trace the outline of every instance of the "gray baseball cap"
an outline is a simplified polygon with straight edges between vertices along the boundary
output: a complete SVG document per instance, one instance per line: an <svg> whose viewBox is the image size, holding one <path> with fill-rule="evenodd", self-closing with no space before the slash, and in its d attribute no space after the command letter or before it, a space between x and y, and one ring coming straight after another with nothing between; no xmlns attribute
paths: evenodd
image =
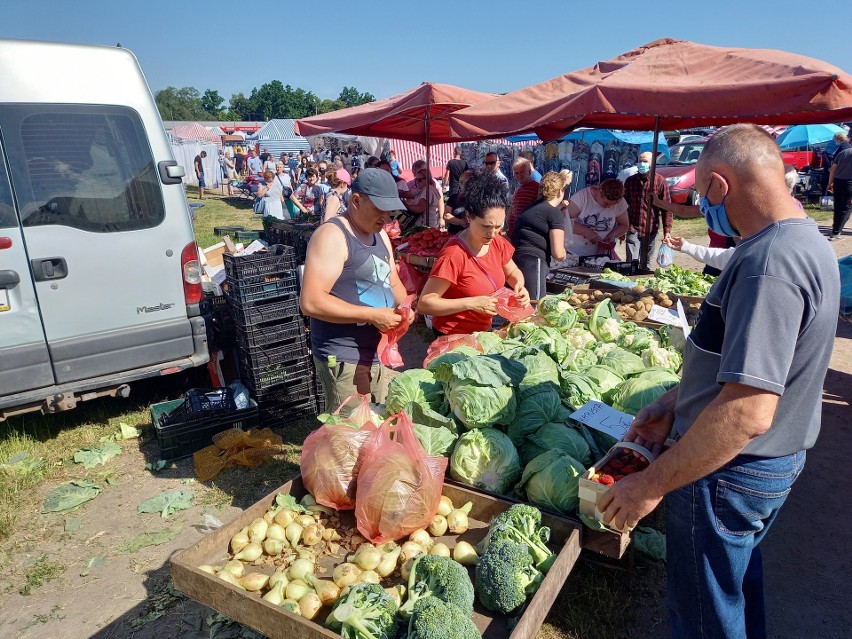
<svg viewBox="0 0 852 639"><path fill-rule="evenodd" d="M405 206L399 198L396 182L389 172L376 168L368 168L361 171L350 187L352 192L367 195L375 206L381 211L391 211L404 210Z"/></svg>

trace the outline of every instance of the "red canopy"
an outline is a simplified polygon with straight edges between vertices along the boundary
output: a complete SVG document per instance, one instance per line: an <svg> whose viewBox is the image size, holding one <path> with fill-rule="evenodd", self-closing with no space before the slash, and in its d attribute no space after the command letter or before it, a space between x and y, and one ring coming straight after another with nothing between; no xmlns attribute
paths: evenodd
<svg viewBox="0 0 852 639"><path fill-rule="evenodd" d="M613 59L494 99L453 114L450 118L451 130L458 140L534 131L544 140L557 139L578 126L635 130L667 130L704 125L720 125L746 121L761 124L796 124L834 122L852 119L852 76L822 61L778 50L719 47L669 39L660 39L623 54Z"/></svg>
<svg viewBox="0 0 852 639"><path fill-rule="evenodd" d="M426 82L406 92L377 101L324 114L297 120L295 124L297 133L303 136L311 136L337 133L390 138L418 142L425 145L453 141L457 139L450 135L447 120L449 114L472 105L494 98L494 94L478 92L450 85Z"/></svg>

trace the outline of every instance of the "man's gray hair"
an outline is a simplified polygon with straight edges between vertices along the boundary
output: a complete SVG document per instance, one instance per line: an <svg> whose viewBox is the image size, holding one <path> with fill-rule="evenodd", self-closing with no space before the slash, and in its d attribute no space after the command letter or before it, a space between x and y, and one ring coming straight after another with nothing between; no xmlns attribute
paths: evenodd
<svg viewBox="0 0 852 639"><path fill-rule="evenodd" d="M526 158L520 157L513 162L513 169L522 166L528 167L531 172L532 167L529 161Z"/></svg>

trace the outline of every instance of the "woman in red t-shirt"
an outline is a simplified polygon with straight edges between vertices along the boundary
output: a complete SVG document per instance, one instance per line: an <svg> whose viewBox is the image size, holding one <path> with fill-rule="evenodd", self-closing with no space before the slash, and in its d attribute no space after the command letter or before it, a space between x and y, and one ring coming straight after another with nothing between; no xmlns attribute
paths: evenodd
<svg viewBox="0 0 852 639"><path fill-rule="evenodd" d="M465 217L469 226L447 243L438 256L418 303L418 312L432 316L433 328L437 334L464 334L489 330L496 311L496 301L492 295L507 284L514 290L517 300L524 306L529 305L529 295L526 289L523 275L512 259L514 248L500 233L505 221L508 198L506 187L493 174L473 176L467 183L465 193Z"/></svg>

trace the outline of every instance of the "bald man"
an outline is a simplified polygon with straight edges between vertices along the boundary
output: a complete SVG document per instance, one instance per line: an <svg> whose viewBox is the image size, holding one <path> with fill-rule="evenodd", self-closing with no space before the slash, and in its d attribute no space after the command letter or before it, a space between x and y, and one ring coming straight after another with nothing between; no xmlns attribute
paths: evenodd
<svg viewBox="0 0 852 639"><path fill-rule="evenodd" d="M752 125L735 125L722 129L709 140L696 167L696 190L703 195L699 206L714 232L744 238L710 291L685 348L682 383L639 413L625 438L657 451L671 433L678 441L643 472L620 479L605 495L600 506L606 520L616 527L633 527L666 497L668 594L672 637L765 637L762 567L759 546L805 463L805 451L813 446L819 432L822 388L836 333L840 288L836 258L815 224L794 202L785 183L784 166L777 144L761 129Z"/></svg>

